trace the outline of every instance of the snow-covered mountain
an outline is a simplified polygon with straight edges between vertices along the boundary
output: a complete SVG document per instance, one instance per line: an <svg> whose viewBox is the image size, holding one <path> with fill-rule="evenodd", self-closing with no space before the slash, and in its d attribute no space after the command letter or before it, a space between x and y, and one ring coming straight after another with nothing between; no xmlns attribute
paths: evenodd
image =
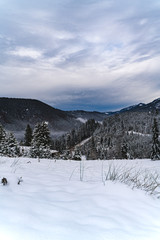
<svg viewBox="0 0 160 240"><path fill-rule="evenodd" d="M134 112L154 112L158 110L160 110L160 98L159 98L157 99L156 99L153 101L147 104L143 103L140 103L136 105L131 106L124 108L119 111L115 112L112 112L112 114L116 113L127 112L127 111Z"/></svg>

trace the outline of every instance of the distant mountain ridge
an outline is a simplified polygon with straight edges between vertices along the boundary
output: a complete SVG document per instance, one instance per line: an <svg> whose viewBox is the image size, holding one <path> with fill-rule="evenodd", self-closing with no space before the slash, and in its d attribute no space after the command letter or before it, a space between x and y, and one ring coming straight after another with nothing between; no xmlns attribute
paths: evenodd
<svg viewBox="0 0 160 240"><path fill-rule="evenodd" d="M160 98L158 98L147 104L143 103L138 103L140 104L130 106L122 109L118 111L112 112L108 112L109 115L116 114L116 113L129 112L147 112L151 111L152 112L158 110L160 110Z"/></svg>
<svg viewBox="0 0 160 240"><path fill-rule="evenodd" d="M82 123L79 117L79 113L72 111L63 111L52 107L40 101L35 99L7 98L0 98L0 123L4 126L6 130L14 132L19 140L24 133L25 129L28 123L33 128L37 122L41 122L43 121L47 121L51 132L51 136L60 135L69 131L74 128L78 127ZM106 115L103 113L96 113L92 114L91 112L84 112L81 116L82 120L87 120L94 117L98 121L102 121ZM82 116L85 115L85 117Z"/></svg>
<svg viewBox="0 0 160 240"><path fill-rule="evenodd" d="M28 123L33 129L35 125L37 122L47 121L52 135L60 134L80 125L80 122L76 120L76 119L66 112L54 108L38 100L32 99L27 99L7 98L0 98L0 121L3 126L9 131L13 131L16 135L18 139L19 138L23 137L25 129Z"/></svg>
<svg viewBox="0 0 160 240"><path fill-rule="evenodd" d="M86 120L93 119L96 121L102 121L107 117L105 113L101 112L94 111L90 112L91 111L78 110L74 110L76 111L68 111L68 114L69 112L72 116L77 118L78 119L82 119Z"/></svg>
<svg viewBox="0 0 160 240"><path fill-rule="evenodd" d="M37 122L41 122L44 121L48 122L49 128L51 132L51 136L57 136L70 131L71 129L79 127L83 123L90 119L93 119L97 121L101 122L109 116L111 115L124 113L127 112L155 112L160 110L160 98L157 99L147 104L142 103L125 108L120 110L120 111L104 113L95 111L91 112L81 110L69 111L63 111L50 106L47 104L35 99L12 98L8 98L0 97L0 123L4 126L7 131L13 131L18 139L20 139L24 136L24 132L28 123L33 129Z"/></svg>

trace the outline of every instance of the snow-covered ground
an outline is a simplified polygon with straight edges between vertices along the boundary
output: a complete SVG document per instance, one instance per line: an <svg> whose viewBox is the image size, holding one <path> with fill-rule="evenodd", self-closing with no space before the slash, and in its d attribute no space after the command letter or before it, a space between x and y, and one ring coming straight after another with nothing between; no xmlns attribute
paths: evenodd
<svg viewBox="0 0 160 240"><path fill-rule="evenodd" d="M82 123L86 123L87 121L88 120L80 117L76 119Z"/></svg>
<svg viewBox="0 0 160 240"><path fill-rule="evenodd" d="M0 158L0 178L6 177L9 183L7 186L0 185L0 239L5 240L103 240L160 240L160 200L153 196L149 196L142 190L133 190L128 186L121 183L108 181L104 183L104 174L109 161L83 161L85 162L67 161L42 160L39 162L34 159L21 158L19 159ZM151 171L157 170L160 174L160 161L153 162L149 160L120 161L114 160L114 165L125 166L133 166L138 169L147 169ZM23 177L23 181L19 186L17 183L19 177Z"/></svg>
<svg viewBox="0 0 160 240"><path fill-rule="evenodd" d="M77 143L76 147L84 146L83 145L88 142L91 138L91 137L88 138L82 141L78 144Z"/></svg>
<svg viewBox="0 0 160 240"><path fill-rule="evenodd" d="M132 131L128 131L129 135L132 134L145 137L152 137L152 135L150 134L145 134L138 132Z"/></svg>

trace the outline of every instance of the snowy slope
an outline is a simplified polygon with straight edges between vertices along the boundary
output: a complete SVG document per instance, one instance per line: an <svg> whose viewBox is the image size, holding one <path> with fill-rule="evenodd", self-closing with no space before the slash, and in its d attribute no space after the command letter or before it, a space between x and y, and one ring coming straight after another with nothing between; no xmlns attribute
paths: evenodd
<svg viewBox="0 0 160 240"><path fill-rule="evenodd" d="M6 177L10 183L6 186L0 186L0 239L7 240L83 240L116 240L120 239L127 240L160 240L160 200L155 197L151 197L140 190L133 190L129 187L123 184L108 181L104 184L102 181L103 176L102 172L104 171L109 161L84 161L83 163L74 161L64 161L42 160L39 162L33 159L16 159L0 158L0 177ZM151 171L155 170L160 173L160 167L159 162L152 162L148 160L120 161L116 160L113 163L125 166L129 164L138 169L141 168ZM23 177L23 182L17 186L17 178Z"/></svg>
<svg viewBox="0 0 160 240"><path fill-rule="evenodd" d="M82 141L78 144L77 143L76 147L82 146L86 143L92 138L90 137Z"/></svg>

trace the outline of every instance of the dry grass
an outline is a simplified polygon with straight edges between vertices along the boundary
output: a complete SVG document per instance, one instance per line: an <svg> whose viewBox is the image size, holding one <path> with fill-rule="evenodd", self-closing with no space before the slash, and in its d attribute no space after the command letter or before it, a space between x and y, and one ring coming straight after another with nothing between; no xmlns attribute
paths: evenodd
<svg viewBox="0 0 160 240"><path fill-rule="evenodd" d="M107 169L105 169L104 173L105 177L104 181L109 181L107 180L113 181L117 181L126 184L134 189L135 188L140 189L145 191L149 194L151 195L155 195L158 197L160 197L160 175L156 172L152 172L145 170L137 170L136 168L132 167L133 168L129 168L122 166L123 167L116 166L112 163L109 163Z"/></svg>

